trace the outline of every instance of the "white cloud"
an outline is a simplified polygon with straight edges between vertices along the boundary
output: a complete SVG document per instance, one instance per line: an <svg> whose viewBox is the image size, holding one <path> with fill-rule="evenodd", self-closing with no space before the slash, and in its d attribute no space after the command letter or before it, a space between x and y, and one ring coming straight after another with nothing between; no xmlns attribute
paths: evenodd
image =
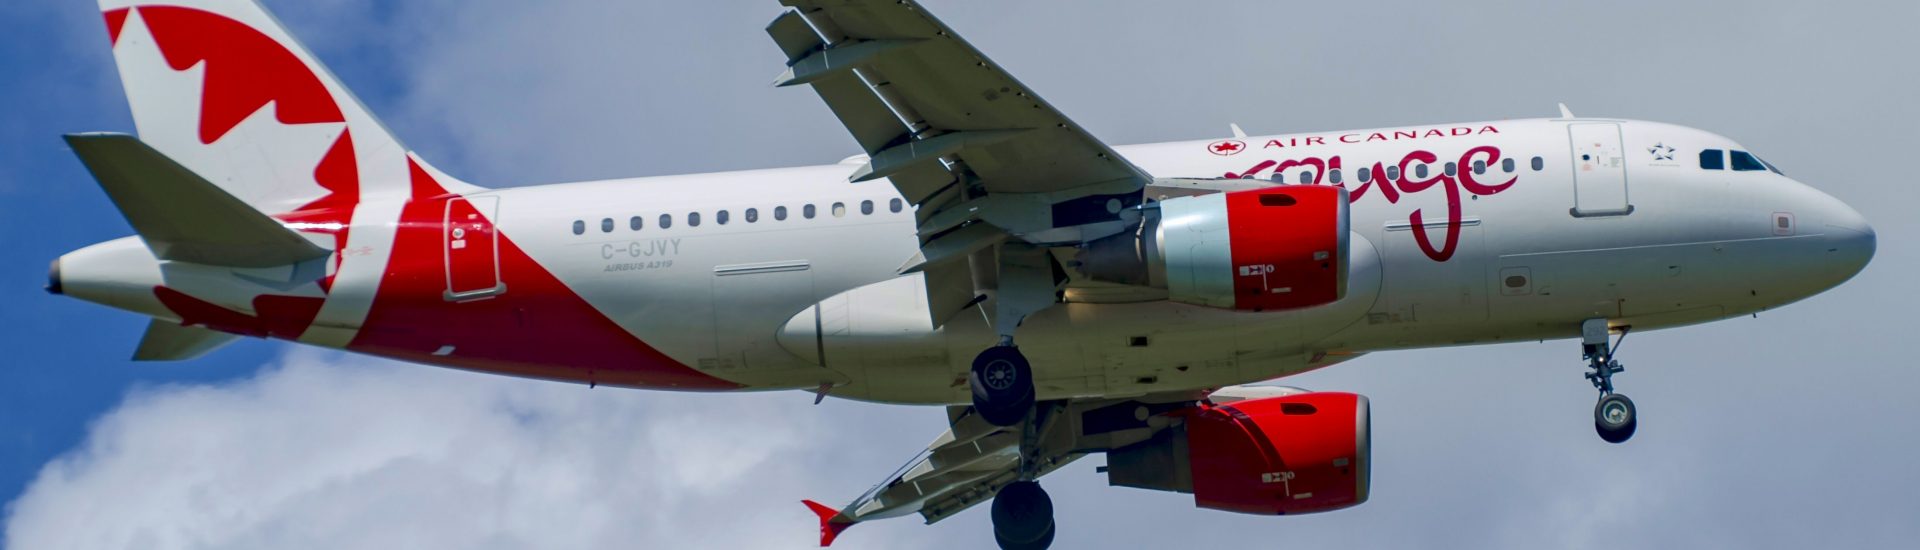
<svg viewBox="0 0 1920 550"><path fill-rule="evenodd" d="M815 519L796 502L799 498L850 495L885 471L818 470L838 452L859 452L848 439L864 435L835 431L829 420L856 413L857 405L812 407L805 394L712 396L606 389L496 377L301 350L249 379L222 385L165 386L136 390L121 406L97 420L83 446L47 465L29 489L12 506L5 526L8 548L492 548L712 547L764 548L813 546ZM888 543L885 530L865 529L855 546Z"/></svg>

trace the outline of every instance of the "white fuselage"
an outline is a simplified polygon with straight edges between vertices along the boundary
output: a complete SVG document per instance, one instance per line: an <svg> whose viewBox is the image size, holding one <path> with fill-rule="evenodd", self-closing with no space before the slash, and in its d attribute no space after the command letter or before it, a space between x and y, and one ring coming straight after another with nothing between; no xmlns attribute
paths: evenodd
<svg viewBox="0 0 1920 550"><path fill-rule="evenodd" d="M1439 185L1388 201L1377 186L1353 203L1353 230L1367 241L1354 254L1376 254L1380 277L1338 304L1289 312L1235 312L1154 300L1126 303L1075 303L1048 310L1023 326L1023 350L1035 364L1042 398L1125 394L1237 384L1289 375L1367 351L1575 336L1582 319L1601 318L1641 328L1676 326L1747 314L1809 296L1849 278L1871 251L1828 249L1868 229L1860 216L1836 200L1772 171L1705 170L1695 155L1703 149L1745 150L1730 140L1696 130L1656 123L1583 119L1532 120L1251 138L1237 155L1211 154L1205 141L1120 147L1128 158L1154 175L1213 178L1231 173L1297 184L1312 167L1242 174L1262 162L1341 157L1344 185L1358 190L1357 171L1378 162L1395 167L1412 150L1434 152L1433 177L1470 147L1493 145L1514 161L1513 172L1489 165L1481 181L1517 181L1493 195L1450 194ZM912 209L891 210L899 197L887 182L846 183L856 164L598 182L499 190L501 231L524 241L533 257L633 333L681 362L750 387L816 387L827 369L839 396L894 402L963 403L967 362L993 336L980 315L966 315L937 331L926 321L915 275L887 287L842 294L901 278L894 272L918 250ZM1577 216L1576 173L1582 165L1569 141L1569 123L1619 130L1620 144L1626 184L1589 193L1596 201L1624 199L1632 212ZM1409 215L1418 209L1435 248L1444 240L1449 200L1459 201L1458 247L1446 261L1436 261L1414 240ZM1647 150L1657 144L1687 153L1660 160ZM803 312L785 347L775 335ZM1779 227L1776 213L1790 216L1792 227Z"/></svg>
<svg viewBox="0 0 1920 550"><path fill-rule="evenodd" d="M1703 169L1700 154L1746 150L1725 137L1667 124L1599 119L1522 120L1121 147L1121 154L1150 173L1169 178L1220 178L1217 188L1309 183L1346 185L1352 197L1352 272L1345 298L1324 306L1280 312L1233 311L1171 302L1160 291L1075 280L1059 304L1021 325L1021 349L1034 365L1040 399L1129 395L1233 385L1290 375L1379 350L1572 337L1587 318L1644 329L1699 323L1776 307L1837 285L1858 271L1873 254L1873 234L1861 216L1837 200L1770 170ZM896 273L918 250L915 215L886 180L847 183L859 163L539 186L467 193L466 199L492 203L498 233L617 327L676 363L747 390L831 387L834 396L887 402L949 404L968 403L967 370L974 353L995 341L985 303L935 329L928 315L921 276ZM369 267L348 256L314 328L297 337L304 342L491 372L609 384L660 387L564 370L500 364L459 342L368 346L367 305L392 282L400 254L378 250L394 240L397 206L368 199L354 218L351 247L388 264ZM69 293L164 318L181 317L149 297L86 296L101 280L133 277L116 288L144 289L159 283L199 296L220 296L232 275L180 276L186 268L125 269L141 245L127 238L63 258ZM577 345L547 337L511 343L528 356L564 355ZM1498 149L1500 160L1481 167L1450 164L1483 145ZM1151 199L1193 191L1151 186ZM246 312L250 295L243 292L225 307ZM506 279L503 297L527 289Z"/></svg>

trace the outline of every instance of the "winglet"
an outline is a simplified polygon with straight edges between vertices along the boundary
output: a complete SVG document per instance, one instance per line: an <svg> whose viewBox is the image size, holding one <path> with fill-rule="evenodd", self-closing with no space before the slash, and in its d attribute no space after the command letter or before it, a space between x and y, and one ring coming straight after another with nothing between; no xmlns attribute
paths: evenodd
<svg viewBox="0 0 1920 550"><path fill-rule="evenodd" d="M805 500L801 502L820 518L820 546L824 548L830 546L837 536L846 529L854 524L853 521L842 519L840 511L811 500Z"/></svg>
<svg viewBox="0 0 1920 550"><path fill-rule="evenodd" d="M1572 119L1577 118L1570 110L1565 103L1559 103L1558 106L1560 113L1562 119Z"/></svg>

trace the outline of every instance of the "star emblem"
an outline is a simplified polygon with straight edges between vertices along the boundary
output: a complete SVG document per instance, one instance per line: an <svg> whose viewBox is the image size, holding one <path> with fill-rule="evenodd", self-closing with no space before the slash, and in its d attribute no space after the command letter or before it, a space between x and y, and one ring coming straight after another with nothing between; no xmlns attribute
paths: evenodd
<svg viewBox="0 0 1920 550"><path fill-rule="evenodd" d="M1653 155L1655 160L1668 161L1674 160L1675 149L1662 143L1657 143L1647 150Z"/></svg>
<svg viewBox="0 0 1920 550"><path fill-rule="evenodd" d="M1212 154L1223 156L1228 156L1236 154L1245 149L1245 143L1237 140L1224 140L1209 144L1208 149Z"/></svg>

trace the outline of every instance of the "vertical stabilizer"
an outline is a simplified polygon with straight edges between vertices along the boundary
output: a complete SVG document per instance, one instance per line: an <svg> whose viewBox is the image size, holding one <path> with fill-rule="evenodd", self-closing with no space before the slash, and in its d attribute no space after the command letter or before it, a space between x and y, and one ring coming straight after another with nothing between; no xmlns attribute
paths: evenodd
<svg viewBox="0 0 1920 550"><path fill-rule="evenodd" d="M409 190L408 153L347 89L254 0L101 0L116 60L141 141L262 212L291 221L341 224L361 198L385 194L405 197Z"/></svg>

